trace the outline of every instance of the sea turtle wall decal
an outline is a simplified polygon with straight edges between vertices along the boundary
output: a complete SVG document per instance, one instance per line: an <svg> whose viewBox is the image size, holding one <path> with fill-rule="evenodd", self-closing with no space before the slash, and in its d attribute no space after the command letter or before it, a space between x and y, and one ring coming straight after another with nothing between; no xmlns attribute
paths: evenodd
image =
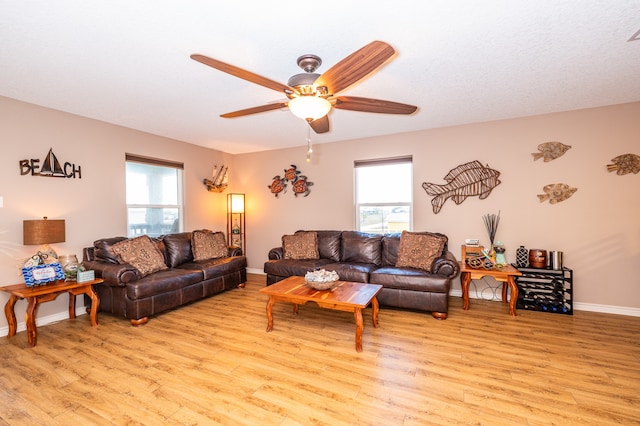
<svg viewBox="0 0 640 426"><path fill-rule="evenodd" d="M305 197L309 195L310 191L309 187L313 185L313 182L308 181L307 176L301 174L301 173L294 164L284 170L284 177L277 175L273 178L271 184L267 186L276 198L282 193L286 193L288 183L291 183L295 197L302 195Z"/></svg>

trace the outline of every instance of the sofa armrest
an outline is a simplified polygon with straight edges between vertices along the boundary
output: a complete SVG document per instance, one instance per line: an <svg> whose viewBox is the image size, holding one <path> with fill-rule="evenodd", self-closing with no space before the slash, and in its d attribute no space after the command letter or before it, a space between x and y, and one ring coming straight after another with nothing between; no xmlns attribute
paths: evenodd
<svg viewBox="0 0 640 426"><path fill-rule="evenodd" d="M271 249L268 254L268 259L271 260L280 260L284 258L284 252L282 247L277 247Z"/></svg>
<svg viewBox="0 0 640 426"><path fill-rule="evenodd" d="M137 270L132 266L128 264L114 264L97 260L89 261L86 260L81 263L86 269L95 271L96 278L102 278L107 285L114 286L123 286L127 283L137 281L138 279Z"/></svg>
<svg viewBox="0 0 640 426"><path fill-rule="evenodd" d="M243 251L241 247L235 246L228 246L228 256L231 257L237 256L241 256L243 255Z"/></svg>
<svg viewBox="0 0 640 426"><path fill-rule="evenodd" d="M445 276L451 279L455 278L460 272L460 267L458 262L455 257L449 250L446 254L437 258L433 261L431 269L431 273Z"/></svg>

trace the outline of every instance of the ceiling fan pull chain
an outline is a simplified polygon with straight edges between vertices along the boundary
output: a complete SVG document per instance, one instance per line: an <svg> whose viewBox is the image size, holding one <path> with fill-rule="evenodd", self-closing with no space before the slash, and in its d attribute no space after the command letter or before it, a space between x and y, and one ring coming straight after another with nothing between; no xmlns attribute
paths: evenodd
<svg viewBox="0 0 640 426"><path fill-rule="evenodd" d="M311 144L311 137L310 131L311 133L311 129L308 125L307 127L307 139L306 137L307 143L307 147L306 162L310 162L311 160L311 153L313 152Z"/></svg>

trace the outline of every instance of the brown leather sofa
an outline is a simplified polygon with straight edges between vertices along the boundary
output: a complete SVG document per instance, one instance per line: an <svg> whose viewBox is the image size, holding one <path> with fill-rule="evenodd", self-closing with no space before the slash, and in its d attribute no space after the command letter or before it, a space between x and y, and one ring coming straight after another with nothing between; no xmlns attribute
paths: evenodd
<svg viewBox="0 0 640 426"><path fill-rule="evenodd" d="M141 325L146 323L151 316L236 287L243 287L246 280L246 259L239 247L228 247L228 257L194 261L191 243L191 232L164 235L153 240L163 255L167 268L142 277L136 268L126 263L119 263L119 259L108 248L127 237L106 238L95 241L93 247L83 248L83 267L95 271L96 278L103 278L105 283L93 285L100 299L100 311L114 314L129 319L132 325ZM85 303L90 306L91 300L85 297Z"/></svg>
<svg viewBox="0 0 640 426"><path fill-rule="evenodd" d="M451 282L459 273L459 265L455 257L448 249L446 242L441 256L434 260L429 270L396 266L401 233L380 235L351 231L342 231L322 230L316 231L319 259L285 259L283 247L272 248L268 254L268 260L264 265L264 271L267 275L267 286L291 276L304 276L307 271L322 269L337 272L341 280L384 285L378 296L379 304L388 306L426 311L430 311L435 319L446 319L448 315L448 298ZM435 234L446 238L444 234Z"/></svg>

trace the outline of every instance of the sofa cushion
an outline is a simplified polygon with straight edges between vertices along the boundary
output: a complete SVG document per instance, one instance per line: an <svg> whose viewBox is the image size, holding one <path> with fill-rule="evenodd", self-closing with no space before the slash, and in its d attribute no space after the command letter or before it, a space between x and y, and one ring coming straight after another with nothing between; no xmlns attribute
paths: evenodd
<svg viewBox="0 0 640 426"><path fill-rule="evenodd" d="M209 230L197 230L192 232L192 244L193 258L195 261L220 258L228 256L228 249L224 234L221 232L213 232Z"/></svg>
<svg viewBox="0 0 640 426"><path fill-rule="evenodd" d="M435 275L421 269L415 269L391 267L384 267L375 270L370 273L369 282L373 284L380 284L387 288L425 292L448 293L450 286L450 280L447 276Z"/></svg>
<svg viewBox="0 0 640 426"><path fill-rule="evenodd" d="M264 271L266 274L284 277L293 276L304 276L308 272L324 267L323 266L332 262L328 259L304 259L300 260L286 259L282 259L278 260L270 260L264 263Z"/></svg>
<svg viewBox="0 0 640 426"><path fill-rule="evenodd" d="M115 237L111 238L105 238L94 241L94 256L95 260L103 261L114 264L119 264L120 262L117 255L114 254L110 249L113 245L121 241L129 239L126 237Z"/></svg>
<svg viewBox="0 0 640 426"><path fill-rule="evenodd" d="M193 270L197 270L202 271L205 280L208 280L227 275L245 269L247 265L246 257L242 256L231 256L227 257L184 263L177 267L178 269Z"/></svg>
<svg viewBox="0 0 640 426"><path fill-rule="evenodd" d="M284 259L319 259L319 256L317 240L317 234L314 232L299 232L293 235L286 235L282 236L282 244L284 255Z"/></svg>
<svg viewBox="0 0 640 426"><path fill-rule="evenodd" d="M434 260L442 254L446 241L446 237L428 233L417 233L405 231L401 234L396 265L398 267L408 267L426 270L429 271Z"/></svg>
<svg viewBox="0 0 640 426"><path fill-rule="evenodd" d="M163 239L166 249L167 265L172 268L180 265L184 263L193 261L192 242L191 244L192 232L181 232L183 233L168 234L163 237Z"/></svg>
<svg viewBox="0 0 640 426"><path fill-rule="evenodd" d="M369 274L377 268L379 267L377 265L370 263L331 263L324 266L323 269L336 272L341 280L354 282L369 283Z"/></svg>
<svg viewBox="0 0 640 426"><path fill-rule="evenodd" d="M126 284L126 294L128 299L135 300L153 297L162 298L169 297L180 298L180 295L171 295L176 291L199 283L203 281L203 272L199 270L188 270L177 268L170 268L146 276L140 280ZM173 302L168 305L178 306L182 303L179 299Z"/></svg>
<svg viewBox="0 0 640 426"><path fill-rule="evenodd" d="M339 262L341 259L341 253L342 231L328 230L318 230L314 231L317 235L317 241L319 256L321 258L329 259L335 262ZM303 232L308 232L306 231L297 231L296 234Z"/></svg>
<svg viewBox="0 0 640 426"><path fill-rule="evenodd" d="M158 248L157 244L147 235L142 236L129 239L123 240L111 246L110 250L117 256L121 263L127 263L137 269L142 277L167 268L165 262L163 253Z"/></svg>
<svg viewBox="0 0 640 426"><path fill-rule="evenodd" d="M364 233L355 231L342 231L342 262L355 263L372 263L377 265L381 265L381 245L382 235Z"/></svg>

